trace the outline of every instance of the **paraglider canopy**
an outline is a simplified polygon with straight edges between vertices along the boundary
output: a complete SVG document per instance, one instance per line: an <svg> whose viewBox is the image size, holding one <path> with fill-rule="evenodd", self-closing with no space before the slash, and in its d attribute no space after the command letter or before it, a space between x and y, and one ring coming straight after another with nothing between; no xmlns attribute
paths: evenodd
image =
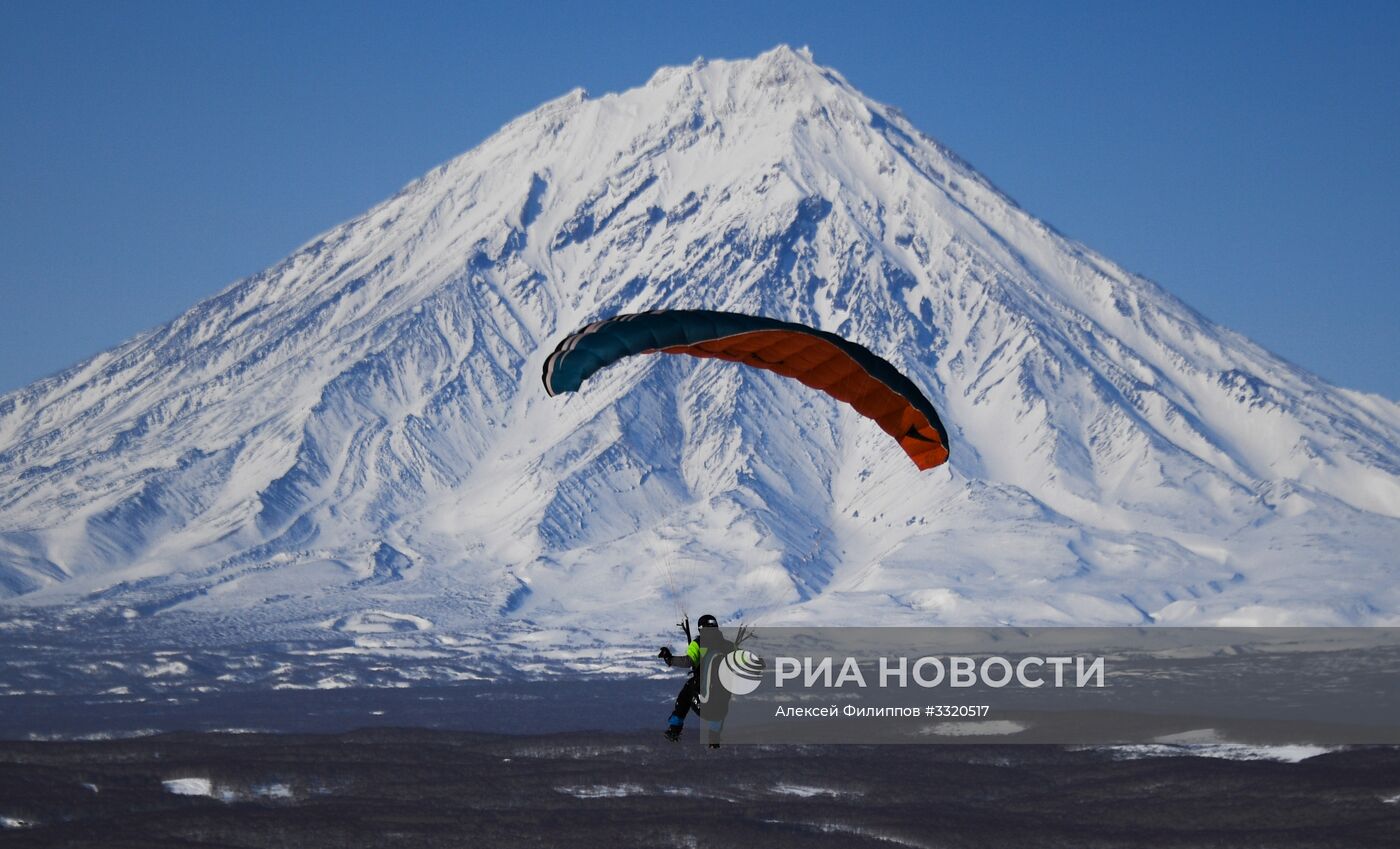
<svg viewBox="0 0 1400 849"><path fill-rule="evenodd" d="M620 315L588 325L562 340L543 365L543 381L549 396L576 391L590 375L626 357L649 352L722 359L778 373L833 396L874 421L895 440L921 471L944 464L949 457L947 433L932 405L912 381L885 360L859 344L830 333L796 323L736 313L698 310L660 310L643 313Z"/></svg>

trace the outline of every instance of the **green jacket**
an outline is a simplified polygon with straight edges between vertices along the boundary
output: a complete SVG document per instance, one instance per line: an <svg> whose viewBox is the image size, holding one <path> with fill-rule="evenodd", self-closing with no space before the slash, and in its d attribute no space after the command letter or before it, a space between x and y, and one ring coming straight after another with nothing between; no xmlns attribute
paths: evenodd
<svg viewBox="0 0 1400 849"><path fill-rule="evenodd" d="M725 639L719 628L706 628L701 630L700 634L688 644L684 656L673 656L669 662L669 666L689 668L699 671L705 656L713 649L719 649L724 652L733 648L732 643Z"/></svg>
<svg viewBox="0 0 1400 849"><path fill-rule="evenodd" d="M689 660L692 667L699 667L704 656L708 653L709 649L700 646L698 641L692 640L687 647L686 651L686 655Z"/></svg>

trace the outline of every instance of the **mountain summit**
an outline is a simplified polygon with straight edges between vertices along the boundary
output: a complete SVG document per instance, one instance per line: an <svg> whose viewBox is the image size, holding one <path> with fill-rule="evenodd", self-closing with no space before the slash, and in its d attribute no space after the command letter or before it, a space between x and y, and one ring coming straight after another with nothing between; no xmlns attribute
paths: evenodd
<svg viewBox="0 0 1400 849"><path fill-rule="evenodd" d="M614 630L658 631L680 601L728 619L865 624L1382 623L1400 615L1400 405L1334 386L1270 353L1032 217L951 152L802 52L780 47L749 61L706 61L658 71L642 88L593 98L578 90L541 106L381 204L153 331L0 400L0 588L6 617L81 616L127 634L168 627L227 641L368 631L461 636L558 628L585 641ZM549 399L539 384L541 362L561 336L598 317L665 307L722 309L801 322L851 338L892 362L927 393L950 431L952 462L920 474L873 422L794 382L724 363L644 356L599 373L576 395Z"/></svg>

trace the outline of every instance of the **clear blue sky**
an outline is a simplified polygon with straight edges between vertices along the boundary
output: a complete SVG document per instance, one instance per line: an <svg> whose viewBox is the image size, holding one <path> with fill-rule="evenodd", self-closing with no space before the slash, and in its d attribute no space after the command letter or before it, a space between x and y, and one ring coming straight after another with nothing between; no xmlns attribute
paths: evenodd
<svg viewBox="0 0 1400 849"><path fill-rule="evenodd" d="M472 147L512 117L579 84L596 93L640 85L656 67L706 57L749 57L782 42L811 46L817 58L954 149L1028 210L1282 355L1341 385L1400 396L1400 3L849 3L588 3L513 4L104 2L0 1L0 394L121 341L279 259L319 232L359 213L441 162Z"/></svg>

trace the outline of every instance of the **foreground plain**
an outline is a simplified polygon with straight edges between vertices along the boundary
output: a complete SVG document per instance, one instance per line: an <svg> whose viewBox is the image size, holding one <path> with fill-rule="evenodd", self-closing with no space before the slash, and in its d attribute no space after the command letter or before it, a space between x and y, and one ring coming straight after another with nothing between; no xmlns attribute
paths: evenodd
<svg viewBox="0 0 1400 849"><path fill-rule="evenodd" d="M107 741L0 742L0 845L41 847L332 847L411 845L418 847L616 846L915 847L1031 846L1046 847L1389 847L1400 845L1400 750L1375 748L1325 752L1296 762L1205 757L1143 748L1077 750L1054 747L785 747L669 745L652 734L493 735L377 728L338 735L175 734Z"/></svg>

